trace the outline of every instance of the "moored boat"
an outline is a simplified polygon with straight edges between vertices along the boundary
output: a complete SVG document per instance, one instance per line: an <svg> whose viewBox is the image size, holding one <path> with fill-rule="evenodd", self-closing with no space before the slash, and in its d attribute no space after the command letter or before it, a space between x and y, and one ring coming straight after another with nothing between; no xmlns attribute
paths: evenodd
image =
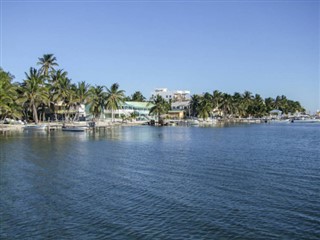
<svg viewBox="0 0 320 240"><path fill-rule="evenodd" d="M71 132L83 132L87 130L89 128L85 126L69 126L67 127L62 127L62 131Z"/></svg>
<svg viewBox="0 0 320 240"><path fill-rule="evenodd" d="M31 131L43 131L47 129L47 125L43 124L41 125L27 125L23 127L24 130Z"/></svg>
<svg viewBox="0 0 320 240"><path fill-rule="evenodd" d="M292 124L293 123L320 123L320 119L312 118L294 118L290 120Z"/></svg>

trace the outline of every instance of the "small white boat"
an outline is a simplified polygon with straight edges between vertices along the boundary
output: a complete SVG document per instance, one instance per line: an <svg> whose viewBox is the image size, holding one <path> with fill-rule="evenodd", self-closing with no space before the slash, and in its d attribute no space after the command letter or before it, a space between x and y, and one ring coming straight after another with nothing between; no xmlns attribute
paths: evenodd
<svg viewBox="0 0 320 240"><path fill-rule="evenodd" d="M67 127L62 127L62 131L71 132L83 132L87 130L89 128L85 126L69 126Z"/></svg>
<svg viewBox="0 0 320 240"><path fill-rule="evenodd" d="M200 122L196 119L190 119L186 121L188 122L187 123L191 125L192 126L198 126Z"/></svg>
<svg viewBox="0 0 320 240"><path fill-rule="evenodd" d="M320 123L320 119L304 118L298 118L297 119L293 119L292 118L291 123Z"/></svg>
<svg viewBox="0 0 320 240"><path fill-rule="evenodd" d="M43 124L41 125L27 125L23 127L24 130L31 131L45 131L47 129L47 125Z"/></svg>

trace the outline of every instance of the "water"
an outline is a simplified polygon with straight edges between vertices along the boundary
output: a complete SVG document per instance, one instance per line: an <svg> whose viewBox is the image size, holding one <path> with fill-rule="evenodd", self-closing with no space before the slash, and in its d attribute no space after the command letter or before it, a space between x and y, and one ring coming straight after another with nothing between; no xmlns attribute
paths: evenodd
<svg viewBox="0 0 320 240"><path fill-rule="evenodd" d="M0 137L1 162L0 239L320 239L320 124L261 124L259 125L242 125L220 128L164 127L126 127L113 129L101 134L54 132L49 135L45 133L18 133Z"/></svg>

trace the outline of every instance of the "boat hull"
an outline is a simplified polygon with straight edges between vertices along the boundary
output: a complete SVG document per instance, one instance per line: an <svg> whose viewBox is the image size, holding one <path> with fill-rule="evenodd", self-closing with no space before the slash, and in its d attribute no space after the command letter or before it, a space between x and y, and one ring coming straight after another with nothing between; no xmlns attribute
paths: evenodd
<svg viewBox="0 0 320 240"><path fill-rule="evenodd" d="M28 125L30 126L25 126L23 129L26 131L45 131L47 129L47 125Z"/></svg>
<svg viewBox="0 0 320 240"><path fill-rule="evenodd" d="M87 127L66 127L61 129L63 130L61 131L68 132L85 132L87 129Z"/></svg>

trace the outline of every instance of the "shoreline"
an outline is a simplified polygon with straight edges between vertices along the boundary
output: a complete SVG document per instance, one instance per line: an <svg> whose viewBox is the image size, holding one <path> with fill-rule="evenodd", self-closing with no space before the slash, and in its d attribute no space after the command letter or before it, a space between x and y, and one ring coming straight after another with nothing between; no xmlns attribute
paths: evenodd
<svg viewBox="0 0 320 240"><path fill-rule="evenodd" d="M100 121L102 122L95 122L95 128L108 128L122 126L136 126L145 124L145 122L120 122L118 121L114 122L108 121L104 122ZM63 123L59 122L42 122L37 124L40 125L47 125L50 131L51 130L61 129L63 125L67 127L78 126L88 126L88 122L78 122L76 121L74 122ZM4 123L0 124L0 134L4 134L8 132L23 131L24 127L27 126L35 126L35 123L23 125L25 124L2 124Z"/></svg>
<svg viewBox="0 0 320 240"><path fill-rule="evenodd" d="M125 122L117 121L113 122L109 121L98 121L100 122L95 122L95 128L109 128L121 126L138 126L145 125L148 123L145 121L141 121ZM248 119L242 120L244 119L226 119L222 120L219 120L219 121L215 123L207 122L200 122L199 124L200 126L205 125L218 125L232 123L262 123L262 119L254 119L252 120ZM51 130L61 129L63 125L67 127L78 126L88 126L88 122L80 122L77 121L73 122L69 122L65 123L59 122L42 122L37 125L42 125L44 124L48 126ZM31 124L26 124L28 125L20 124L0 124L0 134L3 134L7 132L22 131L25 126L34 126L35 124L33 123ZM188 120L177 120L181 122L185 122Z"/></svg>

